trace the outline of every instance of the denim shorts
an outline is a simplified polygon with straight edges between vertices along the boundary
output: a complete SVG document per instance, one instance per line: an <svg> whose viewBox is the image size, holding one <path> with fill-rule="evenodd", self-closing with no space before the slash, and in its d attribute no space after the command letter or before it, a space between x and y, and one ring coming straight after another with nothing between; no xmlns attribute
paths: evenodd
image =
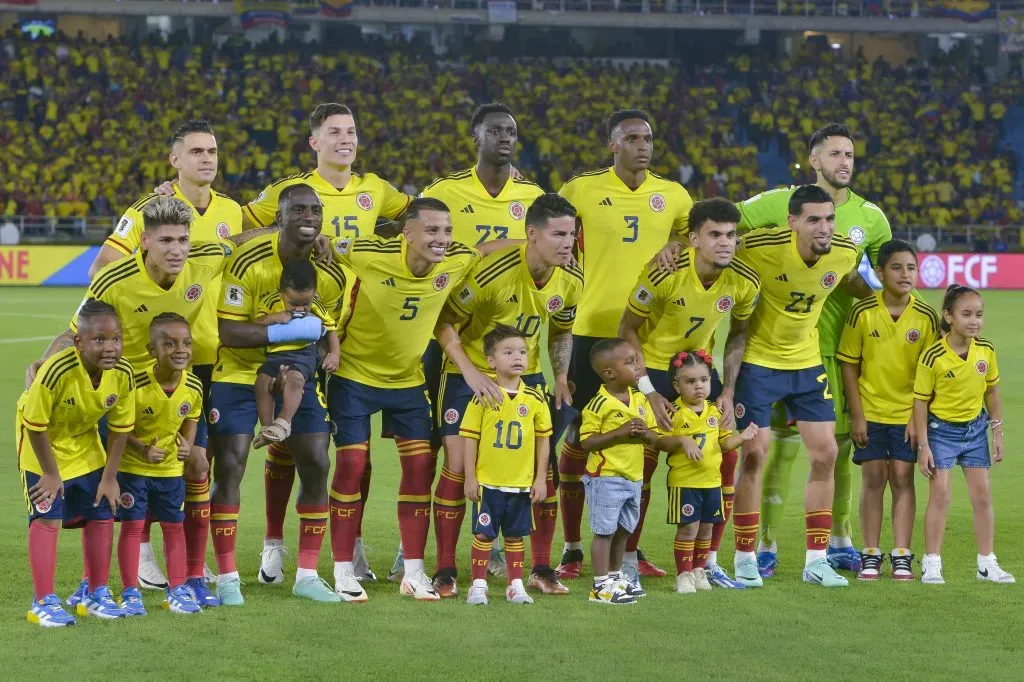
<svg viewBox="0 0 1024 682"><path fill-rule="evenodd" d="M968 422L958 423L944 421L931 414L928 415L928 443L933 456L936 469L950 469L957 465L974 468L991 468L991 462L987 430L989 422L987 413L983 410L976 418Z"/></svg>
<svg viewBox="0 0 1024 682"><path fill-rule="evenodd" d="M596 535L605 536L614 534L619 526L631 534L639 523L642 481L632 481L616 476L604 476L592 477L584 474L582 481L584 485L586 500L589 510L589 521L592 532Z"/></svg>

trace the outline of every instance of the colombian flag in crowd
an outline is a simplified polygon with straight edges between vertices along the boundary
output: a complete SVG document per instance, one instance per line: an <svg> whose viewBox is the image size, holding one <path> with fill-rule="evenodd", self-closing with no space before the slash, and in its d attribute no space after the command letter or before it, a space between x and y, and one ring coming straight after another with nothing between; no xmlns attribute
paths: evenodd
<svg viewBox="0 0 1024 682"><path fill-rule="evenodd" d="M997 17L995 5L987 0L929 0L930 12L931 16L938 17L958 18L970 22L974 22Z"/></svg>

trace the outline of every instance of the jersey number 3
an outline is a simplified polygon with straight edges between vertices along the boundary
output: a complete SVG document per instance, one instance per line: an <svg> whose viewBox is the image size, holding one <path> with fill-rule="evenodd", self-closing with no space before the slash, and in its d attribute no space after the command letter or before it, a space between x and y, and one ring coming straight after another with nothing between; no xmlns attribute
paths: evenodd
<svg viewBox="0 0 1024 682"><path fill-rule="evenodd" d="M639 216L624 216L625 225L628 235L623 237L622 241L628 243L636 242L638 238L639 224Z"/></svg>

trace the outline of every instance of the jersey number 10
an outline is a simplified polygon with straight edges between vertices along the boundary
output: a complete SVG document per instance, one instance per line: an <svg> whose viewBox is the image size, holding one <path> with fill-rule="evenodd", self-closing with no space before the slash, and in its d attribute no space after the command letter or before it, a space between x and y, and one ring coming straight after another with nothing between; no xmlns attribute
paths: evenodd
<svg viewBox="0 0 1024 682"><path fill-rule="evenodd" d="M512 421L507 424L507 431L505 431L505 423L502 419L495 423L496 435L496 439L492 446L497 449L505 448L510 449L518 449L522 446L523 440L522 424L518 421Z"/></svg>

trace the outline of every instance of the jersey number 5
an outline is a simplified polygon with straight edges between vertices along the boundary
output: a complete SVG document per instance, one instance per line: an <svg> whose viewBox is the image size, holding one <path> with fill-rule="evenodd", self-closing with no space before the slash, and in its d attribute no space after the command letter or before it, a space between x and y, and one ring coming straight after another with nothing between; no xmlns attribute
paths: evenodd
<svg viewBox="0 0 1024 682"><path fill-rule="evenodd" d="M420 299L419 297L413 297L411 296L406 298L402 308L405 312L400 316L399 320L411 320L415 318L418 313L418 303Z"/></svg>
<svg viewBox="0 0 1024 682"><path fill-rule="evenodd" d="M784 310L788 312L801 313L810 313L814 304L816 299L816 295L807 296L801 292L790 291L790 295L792 299L790 303L785 306Z"/></svg>

